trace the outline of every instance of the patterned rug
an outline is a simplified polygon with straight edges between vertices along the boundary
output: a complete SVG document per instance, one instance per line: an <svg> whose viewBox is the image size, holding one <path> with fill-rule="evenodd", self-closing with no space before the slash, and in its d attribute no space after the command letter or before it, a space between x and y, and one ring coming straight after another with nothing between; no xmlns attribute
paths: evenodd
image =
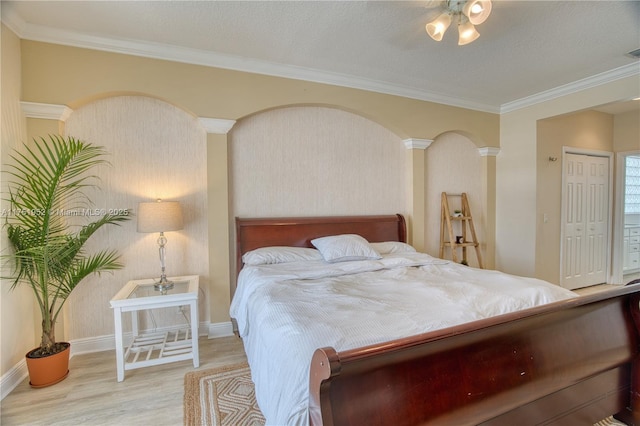
<svg viewBox="0 0 640 426"><path fill-rule="evenodd" d="M265 420L255 400L254 384L251 380L249 366L245 363L186 373L184 380L184 426L261 426L265 425ZM595 424L594 426L625 426L625 424L610 417Z"/></svg>
<svg viewBox="0 0 640 426"><path fill-rule="evenodd" d="M184 426L261 426L265 424L265 420L255 400L254 385L251 380L249 366L245 363L205 370L190 372L185 375L184 382Z"/></svg>
<svg viewBox="0 0 640 426"><path fill-rule="evenodd" d="M596 426L626 426L626 424L617 420L612 417L614 416L611 416L593 425Z"/></svg>

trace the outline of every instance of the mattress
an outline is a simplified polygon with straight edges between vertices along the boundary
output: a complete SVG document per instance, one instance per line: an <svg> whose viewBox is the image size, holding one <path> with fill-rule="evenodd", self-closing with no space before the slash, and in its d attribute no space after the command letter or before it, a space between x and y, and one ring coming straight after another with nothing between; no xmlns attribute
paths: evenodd
<svg viewBox="0 0 640 426"><path fill-rule="evenodd" d="M256 399L269 425L308 425L308 389L310 361L315 349L329 346L341 351L414 335L574 297L575 293L541 280L468 267L420 253L396 253L384 255L380 259L328 263L322 260L312 260L244 267L238 278L238 286L231 305L230 315L237 321L239 333L243 340L256 390Z"/></svg>

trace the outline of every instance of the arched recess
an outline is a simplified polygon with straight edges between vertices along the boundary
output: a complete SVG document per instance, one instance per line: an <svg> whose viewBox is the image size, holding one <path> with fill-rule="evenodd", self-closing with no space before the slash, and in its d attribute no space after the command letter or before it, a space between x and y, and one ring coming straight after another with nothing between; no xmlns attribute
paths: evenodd
<svg viewBox="0 0 640 426"><path fill-rule="evenodd" d="M494 176L496 151L478 147L468 133L457 131L448 131L437 136L425 152L425 168L425 252L437 257L439 253L441 218L441 193L460 194L467 193L473 217L473 221L481 249L485 268L494 268L493 248L495 192ZM478 266L476 255L472 252L469 256L470 266ZM450 207L455 209L458 198L452 197ZM448 249L444 251L446 258L451 259Z"/></svg>
<svg viewBox="0 0 640 426"><path fill-rule="evenodd" d="M107 92L101 92L93 93L84 97L72 100L67 103L67 106L74 111L92 103L112 98L125 97L135 98L135 97L151 99L168 104L168 105L172 106L178 110L195 118L198 115L191 111L184 105L174 102L170 99L148 93L132 91L111 91Z"/></svg>
<svg viewBox="0 0 640 426"><path fill-rule="evenodd" d="M407 213L406 189L406 149L399 137L375 122L346 110L327 106L305 105L270 109L244 118L236 124L230 134L230 184L232 196L231 210L234 216L297 216Z"/></svg>
<svg viewBox="0 0 640 426"><path fill-rule="evenodd" d="M135 214L139 202L160 199L179 201L182 205L184 217L184 230L167 233L167 274L171 276L188 275L200 275L201 294L199 308L201 318L209 318L208 290L209 286L208 244L207 189L207 135L202 125L192 114L156 97L126 94L117 96L97 96L86 102L79 102L65 122L63 133L105 147L112 167L102 167L98 172L101 191L90 191L96 213L107 212L113 209L131 209L132 219L121 226L102 230L89 240L87 249L90 253L94 247L115 249L120 252L124 268L111 274L89 277L72 294L65 313L67 339L79 339L113 334L113 319L108 302L126 282L133 279L157 277L159 273L157 235L137 233ZM179 312L165 312L142 321L141 328L161 327L178 324L186 320Z"/></svg>

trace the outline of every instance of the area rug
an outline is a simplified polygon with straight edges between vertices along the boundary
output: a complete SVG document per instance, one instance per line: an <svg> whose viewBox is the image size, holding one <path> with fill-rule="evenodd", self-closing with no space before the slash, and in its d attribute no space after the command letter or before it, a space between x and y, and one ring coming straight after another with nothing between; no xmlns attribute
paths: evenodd
<svg viewBox="0 0 640 426"><path fill-rule="evenodd" d="M596 426L626 426L626 424L617 420L612 417L614 416L611 416L593 425Z"/></svg>
<svg viewBox="0 0 640 426"><path fill-rule="evenodd" d="M255 398L254 385L251 379L249 366L245 363L204 370L191 372L185 374L184 383L184 426L261 426L265 424L265 420L257 405Z"/></svg>

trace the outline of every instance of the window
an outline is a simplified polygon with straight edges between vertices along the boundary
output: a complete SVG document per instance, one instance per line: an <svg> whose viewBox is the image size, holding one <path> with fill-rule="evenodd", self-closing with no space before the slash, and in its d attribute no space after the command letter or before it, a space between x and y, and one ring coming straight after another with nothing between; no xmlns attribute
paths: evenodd
<svg viewBox="0 0 640 426"><path fill-rule="evenodd" d="M640 214L640 156L627 156L625 166L625 208L624 210L625 214Z"/></svg>

